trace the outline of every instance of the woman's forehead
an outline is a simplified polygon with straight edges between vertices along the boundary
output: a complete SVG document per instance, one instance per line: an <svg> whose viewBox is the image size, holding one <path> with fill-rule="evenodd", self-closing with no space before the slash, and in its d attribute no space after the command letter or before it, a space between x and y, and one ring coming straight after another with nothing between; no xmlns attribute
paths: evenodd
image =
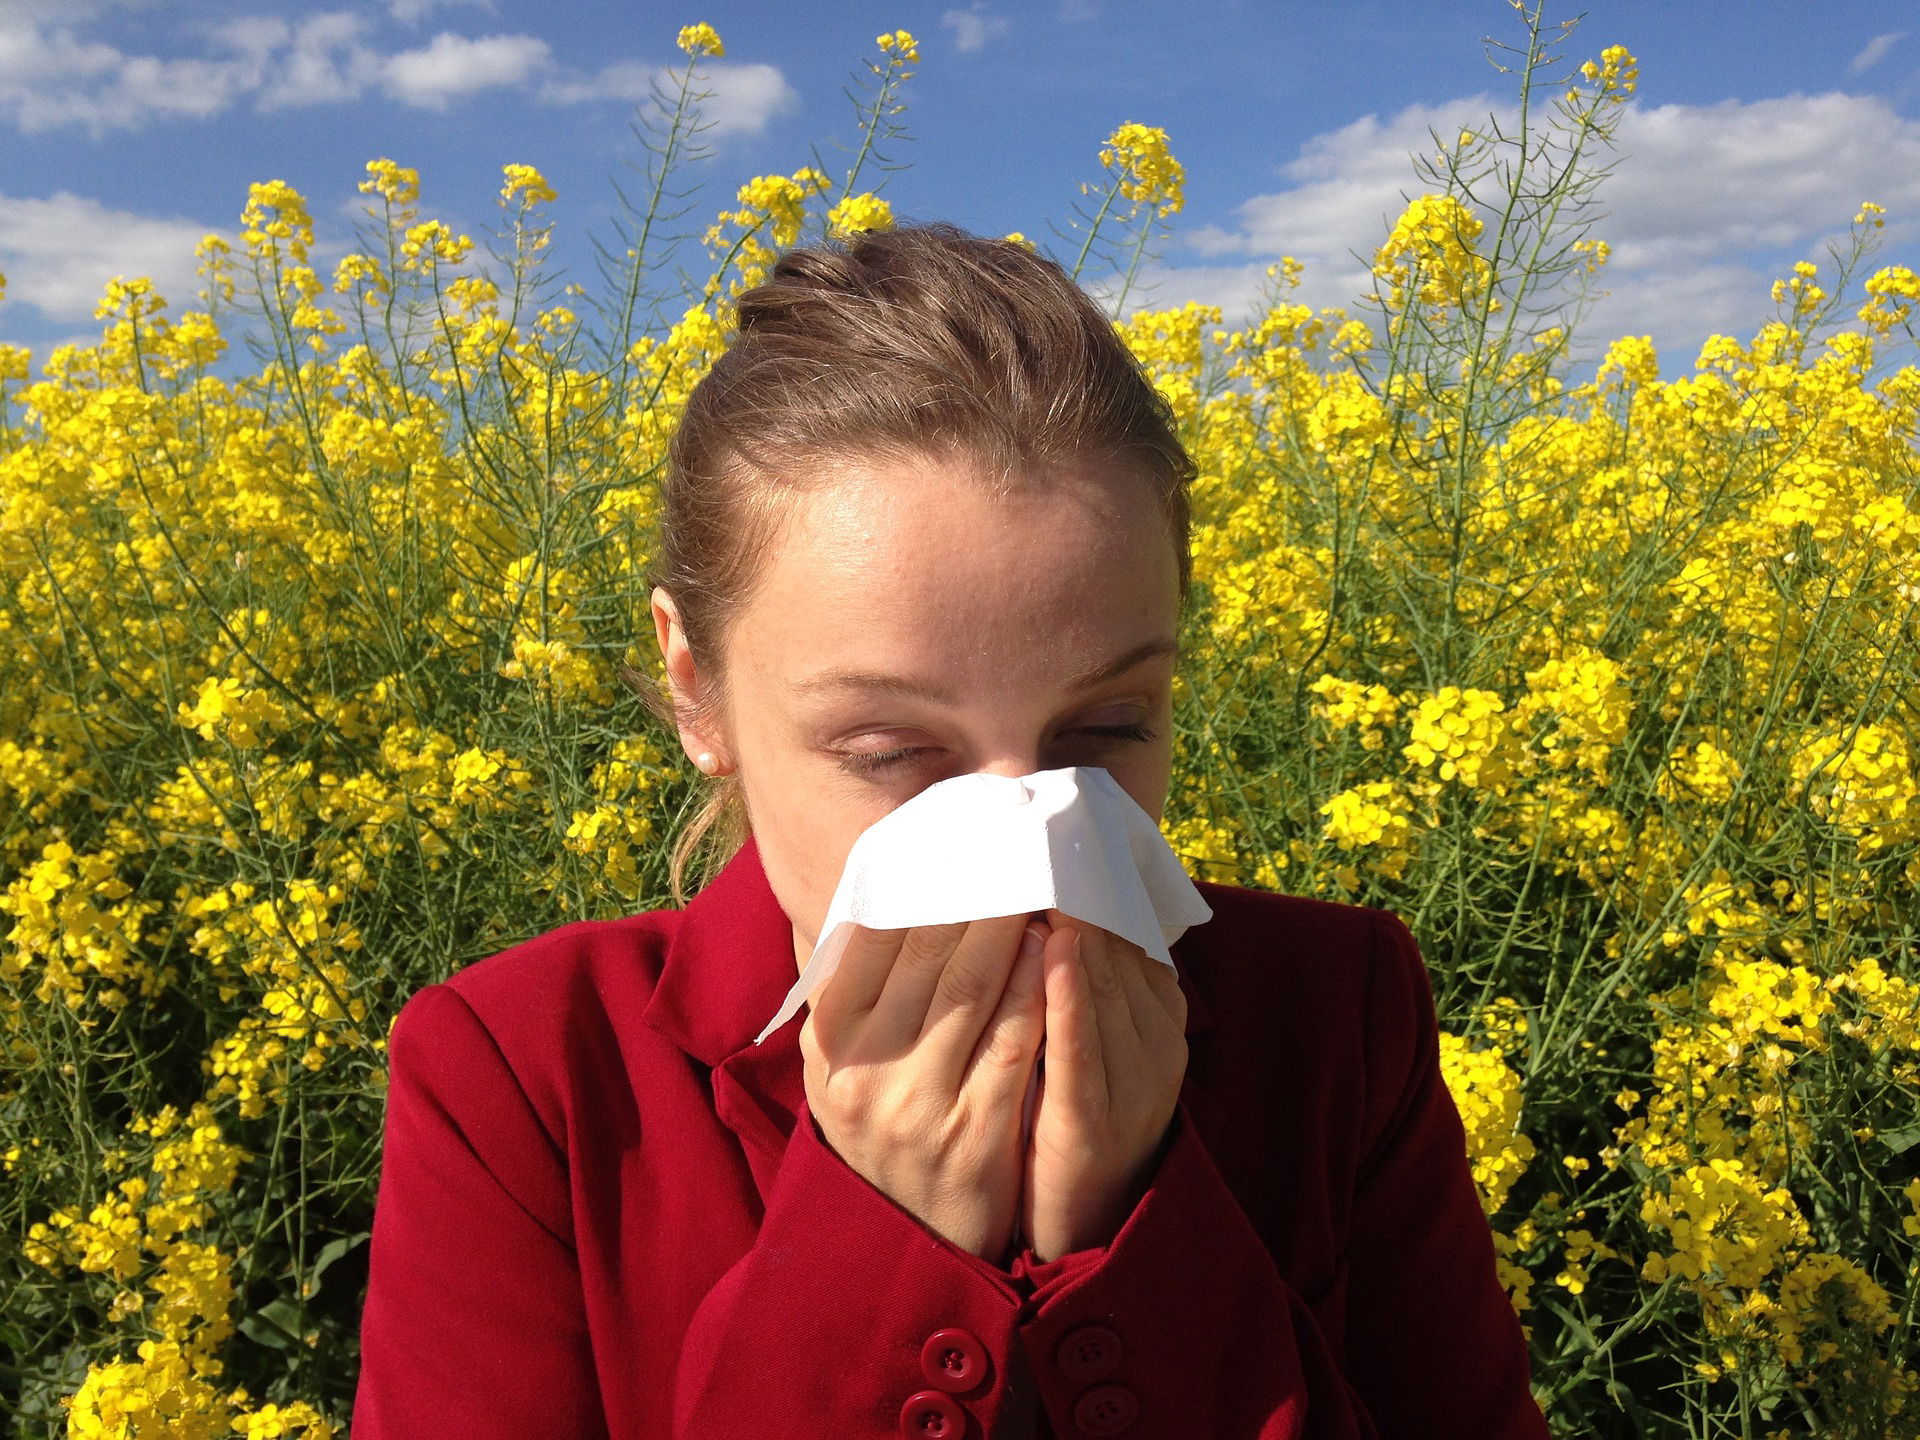
<svg viewBox="0 0 1920 1440"><path fill-rule="evenodd" d="M761 667L788 674L820 672L822 655L847 660L854 651L870 662L838 669L879 669L934 648L997 665L1050 648L1113 651L1116 635L1138 644L1171 628L1178 564L1163 520L1146 485L1081 483L1039 486L998 497L965 478L924 472L853 475L805 496L775 544L752 602L739 619L738 638Z"/></svg>
<svg viewBox="0 0 1920 1440"><path fill-rule="evenodd" d="M879 568L921 560L931 551L974 569L1019 563L1025 551L1055 548L1067 537L1103 550L1171 546L1152 489L1137 475L1085 468L1048 474L1008 488L993 486L960 465L948 462L923 462L849 471L795 496L772 559L817 570L864 565Z"/></svg>

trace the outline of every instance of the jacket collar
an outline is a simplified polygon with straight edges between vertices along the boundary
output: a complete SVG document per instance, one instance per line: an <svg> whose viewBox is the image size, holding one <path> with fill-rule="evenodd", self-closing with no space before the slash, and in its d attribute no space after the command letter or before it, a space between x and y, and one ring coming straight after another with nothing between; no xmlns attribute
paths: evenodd
<svg viewBox="0 0 1920 1440"><path fill-rule="evenodd" d="M666 947L659 978L643 1017L649 1025L711 1068L749 1044L776 1009L797 976L791 923L767 881L754 836L749 838L683 909Z"/></svg>
<svg viewBox="0 0 1920 1440"><path fill-rule="evenodd" d="M806 1010L756 1048L752 1039L776 1010L797 976L791 922L768 883L755 838L751 836L682 910L663 957L661 973L643 1017L648 1025L711 1068L746 1049L773 1047L783 1039L792 1045ZM1188 931L1170 947L1188 1003L1187 1035L1211 1028L1214 1019L1193 988L1181 958L1199 944L1204 925Z"/></svg>

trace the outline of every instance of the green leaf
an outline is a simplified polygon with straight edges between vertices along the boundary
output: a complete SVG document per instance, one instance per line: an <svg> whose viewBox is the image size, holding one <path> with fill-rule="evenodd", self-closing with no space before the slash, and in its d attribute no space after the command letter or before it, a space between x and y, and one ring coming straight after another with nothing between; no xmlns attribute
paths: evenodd
<svg viewBox="0 0 1920 1440"><path fill-rule="evenodd" d="M1920 1124L1897 1130L1877 1132L1875 1138L1878 1142L1887 1147L1892 1154L1900 1155L1920 1142Z"/></svg>
<svg viewBox="0 0 1920 1440"><path fill-rule="evenodd" d="M319 1293L323 1274L334 1262L369 1239L371 1232L363 1231L351 1235L336 1238L321 1249L315 1259L306 1283L305 1294L308 1300Z"/></svg>
<svg viewBox="0 0 1920 1440"><path fill-rule="evenodd" d="M237 1329L261 1345L278 1350L286 1350L292 1347L299 1335L301 1322L301 1308L292 1300L282 1297L271 1301L254 1314L239 1320Z"/></svg>

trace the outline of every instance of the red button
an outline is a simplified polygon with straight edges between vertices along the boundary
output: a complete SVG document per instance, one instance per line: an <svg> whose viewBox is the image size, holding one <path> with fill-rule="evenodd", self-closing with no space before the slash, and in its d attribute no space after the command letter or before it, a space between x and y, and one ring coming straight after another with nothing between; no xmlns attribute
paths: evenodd
<svg viewBox="0 0 1920 1440"><path fill-rule="evenodd" d="M900 1414L901 1434L912 1440L958 1440L966 1431L966 1413L947 1393L929 1390L917 1392L908 1398Z"/></svg>
<svg viewBox="0 0 1920 1440"><path fill-rule="evenodd" d="M1068 1331L1060 1341L1055 1354L1063 1375L1072 1380L1083 1383L1106 1378L1118 1370L1123 1352L1121 1339L1115 1331L1105 1325L1085 1324Z"/></svg>
<svg viewBox="0 0 1920 1440"><path fill-rule="evenodd" d="M943 1328L928 1338L921 1353L921 1364L927 1380L941 1390L958 1393L972 1389L986 1378L989 1368L989 1358L983 1345L967 1331L956 1328Z"/></svg>
<svg viewBox="0 0 1920 1440"><path fill-rule="evenodd" d="M1081 1395L1074 1408L1074 1422L1083 1434L1100 1437L1118 1435L1131 1427L1138 1417L1139 1403L1134 1391L1118 1385L1104 1385L1088 1390Z"/></svg>

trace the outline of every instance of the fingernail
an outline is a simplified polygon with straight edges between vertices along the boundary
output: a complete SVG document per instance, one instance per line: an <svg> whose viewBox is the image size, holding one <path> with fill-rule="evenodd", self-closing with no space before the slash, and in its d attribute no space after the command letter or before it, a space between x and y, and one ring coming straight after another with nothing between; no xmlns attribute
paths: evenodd
<svg viewBox="0 0 1920 1440"><path fill-rule="evenodd" d="M1030 924L1024 928L1021 950L1022 956L1029 959L1038 958L1043 952L1045 937L1038 927Z"/></svg>

